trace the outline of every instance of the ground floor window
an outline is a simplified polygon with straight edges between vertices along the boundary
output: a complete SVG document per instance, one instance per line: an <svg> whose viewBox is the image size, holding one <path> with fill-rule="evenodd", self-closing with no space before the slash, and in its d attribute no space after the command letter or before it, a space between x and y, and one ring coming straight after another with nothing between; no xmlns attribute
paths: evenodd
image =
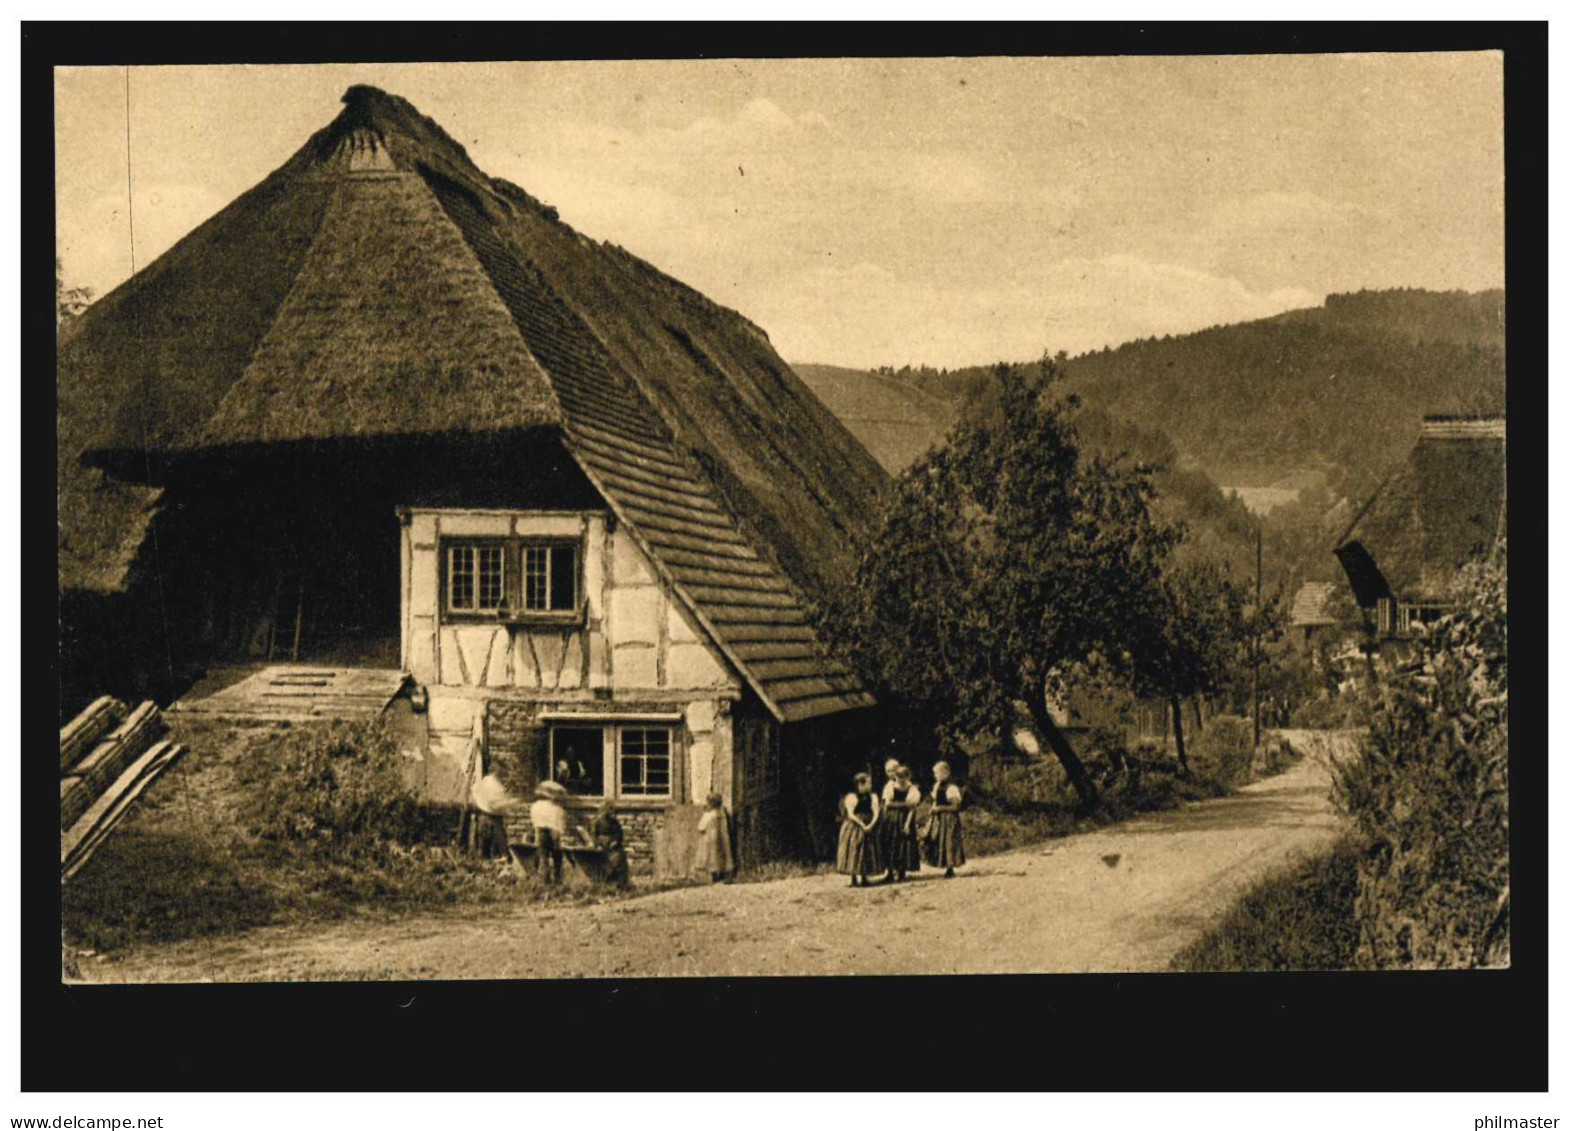
<svg viewBox="0 0 1569 1131"><path fill-rule="evenodd" d="M551 725L545 765L540 767L540 778L556 781L575 796L594 797L673 798L676 738L671 727L640 724L584 726L563 723Z"/></svg>

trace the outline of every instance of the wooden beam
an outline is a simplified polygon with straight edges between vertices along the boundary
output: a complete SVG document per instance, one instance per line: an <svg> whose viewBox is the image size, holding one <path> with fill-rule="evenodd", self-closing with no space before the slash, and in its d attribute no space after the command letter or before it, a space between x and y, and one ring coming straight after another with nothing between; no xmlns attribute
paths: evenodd
<svg viewBox="0 0 1569 1131"><path fill-rule="evenodd" d="M60 768L63 773L94 748L104 734L123 721L126 710L125 705L112 697L104 696L96 700L60 730Z"/></svg>

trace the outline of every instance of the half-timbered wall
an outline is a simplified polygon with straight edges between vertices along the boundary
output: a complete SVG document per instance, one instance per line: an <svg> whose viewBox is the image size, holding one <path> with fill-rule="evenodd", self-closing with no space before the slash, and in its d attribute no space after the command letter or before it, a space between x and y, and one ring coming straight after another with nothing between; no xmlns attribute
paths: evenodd
<svg viewBox="0 0 1569 1131"><path fill-rule="evenodd" d="M610 516L602 512L534 512L419 510L411 513L403 535L404 578L403 665L421 683L433 688L563 693L591 697L596 690L615 694L656 692L679 700L684 692L739 693L740 682L678 601L657 578L646 556L624 529L612 529ZM443 612L443 546L463 538L571 539L582 545L583 611L574 624L474 623Z"/></svg>

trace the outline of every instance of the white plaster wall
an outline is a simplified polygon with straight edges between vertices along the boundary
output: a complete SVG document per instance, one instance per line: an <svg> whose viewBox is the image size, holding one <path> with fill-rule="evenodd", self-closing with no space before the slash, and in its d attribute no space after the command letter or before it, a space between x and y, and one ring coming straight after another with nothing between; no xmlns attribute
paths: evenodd
<svg viewBox="0 0 1569 1131"><path fill-rule="evenodd" d="M611 688L619 699L642 692L677 693L682 691L739 692L741 683L677 598L662 585L653 566L624 527L612 531L604 513L578 514L436 510L413 512L405 529L404 639L403 662L417 680L426 686L588 694L594 689ZM573 628L441 623L439 548L443 536L508 536L583 537L584 624Z"/></svg>

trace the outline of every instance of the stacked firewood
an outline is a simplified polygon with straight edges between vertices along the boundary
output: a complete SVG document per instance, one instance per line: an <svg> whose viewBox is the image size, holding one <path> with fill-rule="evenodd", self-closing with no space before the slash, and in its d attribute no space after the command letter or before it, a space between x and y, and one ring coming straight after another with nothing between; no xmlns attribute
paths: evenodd
<svg viewBox="0 0 1569 1131"><path fill-rule="evenodd" d="M175 743L159 740L165 729L158 707L149 700L128 713L125 704L105 696L96 701L60 731L61 783L61 877L63 883L75 875L152 781L184 751Z"/></svg>

